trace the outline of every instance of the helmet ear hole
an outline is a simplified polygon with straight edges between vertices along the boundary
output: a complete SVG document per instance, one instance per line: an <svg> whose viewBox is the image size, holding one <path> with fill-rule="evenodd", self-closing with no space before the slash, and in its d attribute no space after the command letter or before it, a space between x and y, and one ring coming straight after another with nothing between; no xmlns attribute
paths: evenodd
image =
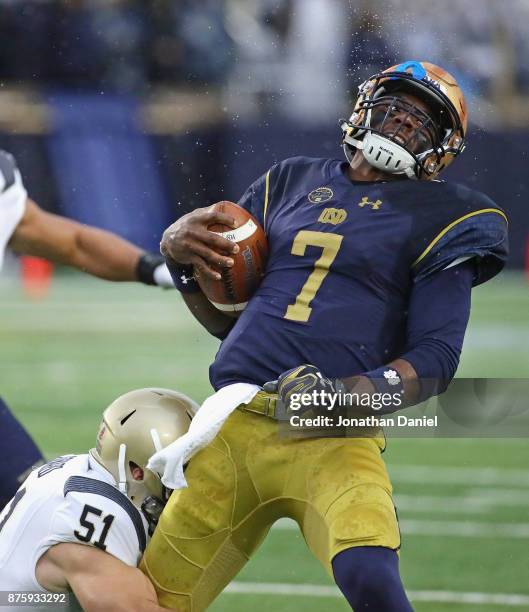
<svg viewBox="0 0 529 612"><path fill-rule="evenodd" d="M144 470L139 466L135 463L131 461L129 461L129 468L132 478L137 481L143 481L144 479Z"/></svg>

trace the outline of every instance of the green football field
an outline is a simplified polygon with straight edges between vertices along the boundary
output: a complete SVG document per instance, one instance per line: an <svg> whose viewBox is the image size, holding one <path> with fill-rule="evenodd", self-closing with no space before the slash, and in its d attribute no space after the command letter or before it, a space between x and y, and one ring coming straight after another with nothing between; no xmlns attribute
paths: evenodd
<svg viewBox="0 0 529 612"><path fill-rule="evenodd" d="M122 392L145 386L173 387L202 401L210 392L206 370L219 344L200 330L175 293L131 284L115 285L71 274L58 276L47 299L35 303L24 297L17 283L4 278L0 286L0 392L50 457L67 452L84 452L92 445L102 409ZM398 439L392 439L384 456L392 476L403 538L401 562L405 583L416 610L430 612L529 610L529 444L525 438L493 439ZM261 549L211 609L217 612L347 610L328 577L304 547L303 540L291 523L279 522ZM458 375L473 377L529 377L529 288L523 276L505 275L473 292L473 312Z"/></svg>

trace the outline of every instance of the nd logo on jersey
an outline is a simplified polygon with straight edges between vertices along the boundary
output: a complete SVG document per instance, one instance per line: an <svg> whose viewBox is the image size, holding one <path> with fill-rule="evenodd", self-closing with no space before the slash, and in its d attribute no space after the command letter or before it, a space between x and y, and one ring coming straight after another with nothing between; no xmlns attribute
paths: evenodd
<svg viewBox="0 0 529 612"><path fill-rule="evenodd" d="M320 215L317 222L324 223L329 223L335 225L343 222L347 218L347 214L346 210L342 209L330 208L325 208Z"/></svg>

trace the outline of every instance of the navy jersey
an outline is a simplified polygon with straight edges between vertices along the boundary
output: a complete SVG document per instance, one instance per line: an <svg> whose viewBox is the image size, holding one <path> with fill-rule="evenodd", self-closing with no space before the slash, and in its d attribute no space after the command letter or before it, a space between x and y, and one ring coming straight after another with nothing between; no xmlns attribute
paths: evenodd
<svg viewBox="0 0 529 612"><path fill-rule="evenodd" d="M459 261L471 258L475 261L474 284L482 283L501 271L507 255L507 223L505 214L487 197L461 185L442 182L399 180L384 182L353 182L347 175L348 164L339 160L299 158L287 159L273 167L250 187L239 202L259 220L267 234L270 252L263 282L222 344L210 369L210 379L215 389L238 381L260 384L276 378L282 372L303 363L312 363L329 376L342 378L381 367L405 352L408 302L414 284Z"/></svg>

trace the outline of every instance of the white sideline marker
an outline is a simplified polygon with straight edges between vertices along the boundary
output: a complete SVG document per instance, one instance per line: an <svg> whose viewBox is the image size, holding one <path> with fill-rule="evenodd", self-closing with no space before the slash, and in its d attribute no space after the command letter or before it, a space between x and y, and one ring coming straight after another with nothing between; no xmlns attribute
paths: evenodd
<svg viewBox="0 0 529 612"><path fill-rule="evenodd" d="M413 601L447 603L460 603L467 604L512 606L516 607L529 606L529 595L468 592L438 591L407 591L408 597ZM304 584L270 583L240 582L236 581L227 586L224 592L230 594L242 594L308 596L342 598L340 591L334 586Z"/></svg>

